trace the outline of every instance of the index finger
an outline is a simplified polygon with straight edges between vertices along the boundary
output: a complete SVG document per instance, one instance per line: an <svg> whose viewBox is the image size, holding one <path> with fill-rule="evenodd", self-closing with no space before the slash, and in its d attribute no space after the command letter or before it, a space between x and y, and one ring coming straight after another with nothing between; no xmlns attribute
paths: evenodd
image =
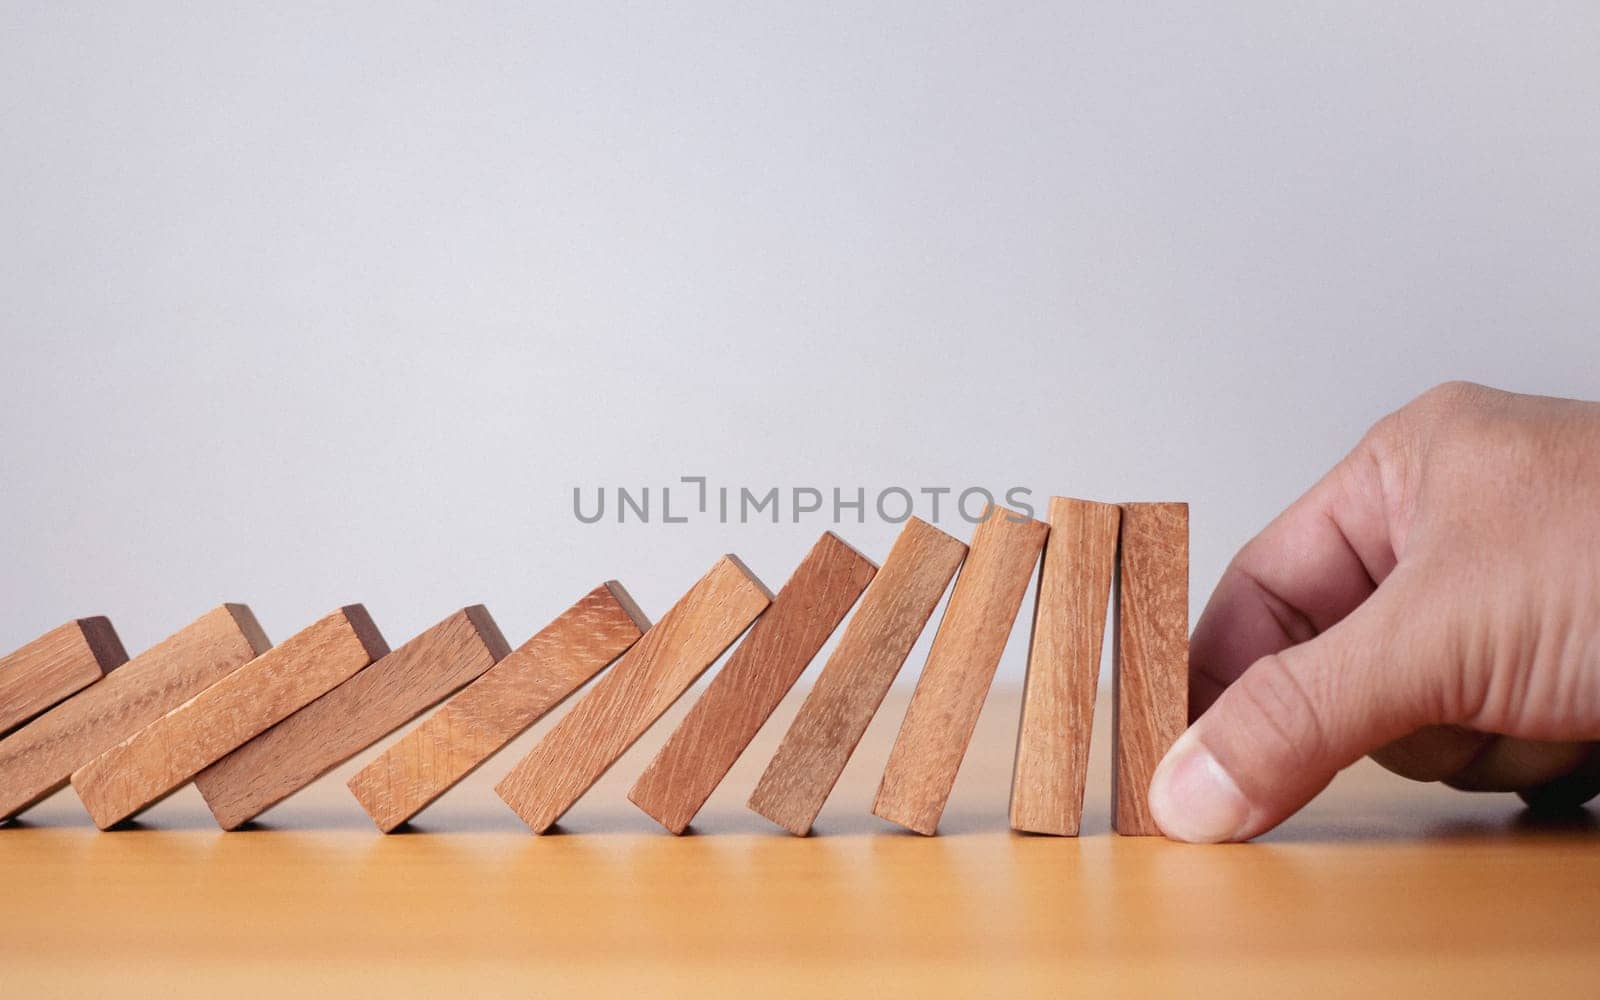
<svg viewBox="0 0 1600 1000"><path fill-rule="evenodd" d="M1369 437L1239 551L1224 573L1199 620L1191 642L1190 720L1197 718L1242 672L1258 659L1312 639L1348 615L1374 592L1396 565L1382 461Z"/></svg>

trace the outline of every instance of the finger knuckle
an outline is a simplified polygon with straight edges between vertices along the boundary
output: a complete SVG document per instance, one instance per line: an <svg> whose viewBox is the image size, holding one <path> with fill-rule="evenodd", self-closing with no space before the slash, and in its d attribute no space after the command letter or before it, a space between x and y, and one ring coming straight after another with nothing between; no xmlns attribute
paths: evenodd
<svg viewBox="0 0 1600 1000"><path fill-rule="evenodd" d="M1424 392L1414 400L1411 406L1446 417L1475 412L1485 406L1496 391L1480 384L1461 380L1454 380L1441 383Z"/></svg>
<svg viewBox="0 0 1600 1000"><path fill-rule="evenodd" d="M1430 388L1381 420L1374 426L1371 437L1383 441L1408 440L1433 436L1442 430L1470 422L1488 408L1497 391L1481 385L1465 381L1448 381Z"/></svg>

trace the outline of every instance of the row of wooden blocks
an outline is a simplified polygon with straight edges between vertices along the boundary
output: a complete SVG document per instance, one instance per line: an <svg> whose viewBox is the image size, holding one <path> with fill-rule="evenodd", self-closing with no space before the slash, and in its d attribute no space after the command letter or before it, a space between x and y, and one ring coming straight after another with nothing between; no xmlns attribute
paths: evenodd
<svg viewBox="0 0 1600 1000"><path fill-rule="evenodd" d="M1035 568L1042 553L1012 791L1010 824L1017 830L1069 836L1078 834L1107 602L1115 591L1113 827L1122 834L1156 834L1145 800L1151 773L1185 724L1187 688L1188 513L1186 504L1108 504L1054 497L1046 523L993 507L967 545L919 519L907 521L881 568L829 532L823 535L775 597L735 556L724 556L653 626L616 581L597 587L514 651L481 605L459 611L392 652L361 605L343 607L274 647L244 605L222 605L130 661L106 618L71 621L0 661L0 820L11 819L70 782L100 829L122 824L193 780L222 829L237 829L439 703L444 704L354 775L348 786L382 832L400 827L596 676L597 680L495 787L499 795L536 832L547 831L742 634L749 632L631 788L629 799L673 833L681 834L858 599L860 604L749 799L750 808L797 835L806 835L952 578L957 580L883 773L873 813L923 834L934 834Z"/></svg>

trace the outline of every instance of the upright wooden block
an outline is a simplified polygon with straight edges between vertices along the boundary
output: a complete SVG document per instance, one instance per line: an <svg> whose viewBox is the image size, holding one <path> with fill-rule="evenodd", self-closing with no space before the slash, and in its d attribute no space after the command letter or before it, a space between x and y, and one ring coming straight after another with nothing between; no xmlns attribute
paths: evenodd
<svg viewBox="0 0 1600 1000"><path fill-rule="evenodd" d="M876 565L829 531L818 541L638 780L628 798L674 834L681 834L855 602L877 571Z"/></svg>
<svg viewBox="0 0 1600 1000"><path fill-rule="evenodd" d="M390 651L362 605L352 605L330 614L236 670L74 772L72 784L98 827L105 830L130 818L174 792L208 766L325 693Z"/></svg>
<svg viewBox="0 0 1600 1000"><path fill-rule="evenodd" d="M1158 763L1185 728L1187 720L1188 662L1188 506L1183 503L1139 503L1122 505L1114 640L1113 763L1112 826L1123 835L1160 835L1160 831L1149 812L1147 799L1150 782Z"/></svg>
<svg viewBox="0 0 1600 1000"><path fill-rule="evenodd" d="M619 583L613 580L594 589L499 663L483 674L350 779L348 786L381 831L390 832L406 822L494 755L633 645L651 624Z"/></svg>
<svg viewBox="0 0 1600 1000"><path fill-rule="evenodd" d="M221 828L236 829L381 739L493 666L510 651L498 628L482 606L474 606L455 613L238 748L196 776L195 782Z"/></svg>
<svg viewBox="0 0 1600 1000"><path fill-rule="evenodd" d="M581 797L770 603L771 593L731 554L720 559L543 738L496 787L497 794L537 833L544 833Z"/></svg>
<svg viewBox="0 0 1600 1000"><path fill-rule="evenodd" d="M1115 505L1055 497L1049 507L1050 534L1041 563L1010 803L1010 823L1013 830L1067 836L1079 835L1095 699L1111 584L1116 562L1120 508Z"/></svg>
<svg viewBox="0 0 1600 1000"><path fill-rule="evenodd" d="M968 550L964 543L913 517L901 531L880 571L868 586L859 606L748 801L748 807L800 837L807 834Z"/></svg>
<svg viewBox="0 0 1600 1000"><path fill-rule="evenodd" d="M128 658L121 642L107 617L92 617L69 622L43 635L0 659L0 734L6 733L98 680L106 673L126 662Z"/></svg>
<svg viewBox="0 0 1600 1000"><path fill-rule="evenodd" d="M872 813L926 835L934 835L1048 531L1048 525L1002 508L992 506L974 532L970 553L957 581L887 764Z"/></svg>
<svg viewBox="0 0 1600 1000"><path fill-rule="evenodd" d="M271 647L248 607L228 603L213 610L0 741L0 821L15 816L66 785L72 772Z"/></svg>

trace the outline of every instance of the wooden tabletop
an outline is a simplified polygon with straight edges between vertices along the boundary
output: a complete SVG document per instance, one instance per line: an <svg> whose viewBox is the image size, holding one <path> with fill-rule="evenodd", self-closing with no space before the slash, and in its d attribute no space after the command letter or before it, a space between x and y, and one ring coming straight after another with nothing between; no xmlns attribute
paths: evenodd
<svg viewBox="0 0 1600 1000"><path fill-rule="evenodd" d="M624 793L690 701L680 702L548 836L534 837L490 790L548 721L422 814L412 832L380 836L343 785L370 752L267 814L256 828L221 834L191 787L151 810L135 828L99 834L68 790L0 831L0 984L8 997L65 994L282 996L297 984L321 995L618 993L624 989L686 995L1060 995L1067 987L1121 995L1248 996L1391 994L1595 996L1600 989L1600 838L1593 815L1556 825L1534 823L1511 796L1472 796L1406 782L1363 762L1289 824L1253 845L1198 847L1108 835L1107 727L1098 728L1081 839L1011 835L1005 818L1019 693L1001 687L991 695L937 838L903 833L868 813L906 699L898 690L877 718L809 839L792 838L742 807L799 699L792 692L684 838L669 836L626 801Z"/></svg>

